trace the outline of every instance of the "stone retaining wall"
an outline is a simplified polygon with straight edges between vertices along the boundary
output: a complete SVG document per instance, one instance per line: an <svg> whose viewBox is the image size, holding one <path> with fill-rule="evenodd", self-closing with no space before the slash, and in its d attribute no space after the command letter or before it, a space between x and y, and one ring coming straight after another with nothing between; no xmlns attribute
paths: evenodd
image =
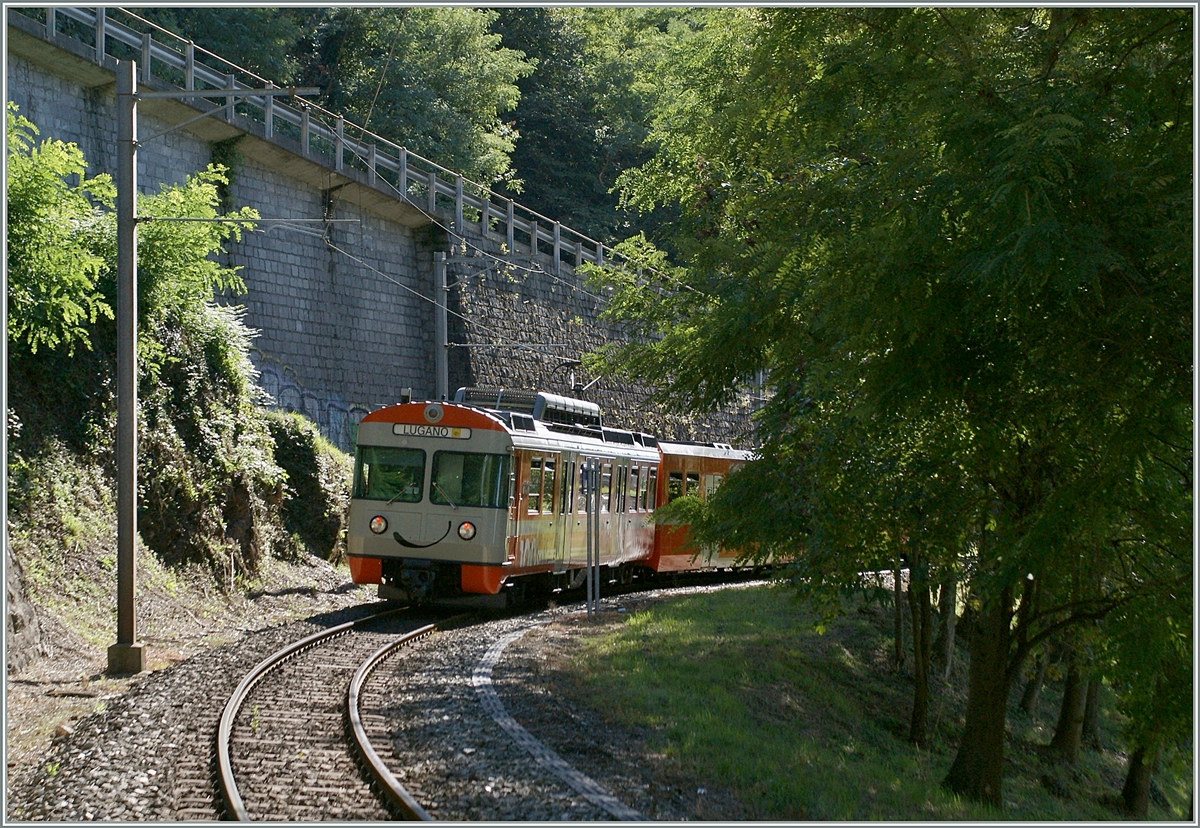
<svg viewBox="0 0 1200 828"><path fill-rule="evenodd" d="M228 247L225 264L240 268L247 293L222 299L245 305L247 324L259 331L252 354L263 386L279 407L307 414L336 445L350 449L358 420L373 408L399 400L403 388L419 399L434 396L434 252L449 252L448 280L455 284L449 295L450 392L462 385L495 385L568 394L574 393L600 403L610 425L654 432L668 438L747 443L749 399L730 411L699 419L669 415L646 402L650 389L585 375L577 362L585 352L625 334L598 317L605 301L586 288L568 265L555 266L545 254L530 258L527 241L504 253L500 237L481 238L478 226L467 226L466 244L451 248L447 216L423 214L403 201L346 184L333 170L322 172L317 161L264 146L263 138L219 125L232 138L213 145L198 134L152 116L149 106L139 109L139 190L148 193L204 168L216 156L231 163L230 206L252 206L266 219L304 220L288 226L267 222ZM10 49L7 59L9 96L39 128L42 136L78 143L90 165L89 174L116 171L115 81L95 64L84 73L71 54L62 51L62 59L24 58Z"/></svg>

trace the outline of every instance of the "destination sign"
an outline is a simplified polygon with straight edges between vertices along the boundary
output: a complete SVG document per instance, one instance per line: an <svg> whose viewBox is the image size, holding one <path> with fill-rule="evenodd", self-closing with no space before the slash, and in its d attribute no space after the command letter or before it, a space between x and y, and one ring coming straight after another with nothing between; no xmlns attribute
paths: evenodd
<svg viewBox="0 0 1200 828"><path fill-rule="evenodd" d="M397 435L427 437L451 439L470 439L472 429L468 428L431 425L396 423L393 427L393 433Z"/></svg>

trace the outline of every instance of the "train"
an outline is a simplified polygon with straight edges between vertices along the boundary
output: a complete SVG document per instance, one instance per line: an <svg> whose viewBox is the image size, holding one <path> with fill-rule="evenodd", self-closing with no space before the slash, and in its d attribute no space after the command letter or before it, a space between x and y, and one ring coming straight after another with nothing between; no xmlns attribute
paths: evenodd
<svg viewBox="0 0 1200 828"><path fill-rule="evenodd" d="M452 401L405 402L376 409L358 423L352 493L346 538L350 572L355 584L377 584L381 599L503 607L534 593L551 593L580 587L585 582L590 544L605 579L622 583L666 573L735 567L737 553L719 548L694 549L686 544L686 526L654 521L655 510L681 495L712 496L726 476L751 459L752 453L726 444L664 441L646 432L609 428L597 403L549 393L509 389L459 388Z"/></svg>

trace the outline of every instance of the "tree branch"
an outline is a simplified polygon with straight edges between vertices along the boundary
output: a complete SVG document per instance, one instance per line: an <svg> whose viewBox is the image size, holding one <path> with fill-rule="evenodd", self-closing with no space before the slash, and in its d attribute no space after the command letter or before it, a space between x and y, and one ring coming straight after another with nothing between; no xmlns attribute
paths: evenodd
<svg viewBox="0 0 1200 828"><path fill-rule="evenodd" d="M866 18L857 16L846 12L845 17L850 20L861 24L881 34L891 34L886 30L877 24ZM930 60L944 66L944 62L935 55L919 47L914 47L918 53L926 57Z"/></svg>
<svg viewBox="0 0 1200 828"><path fill-rule="evenodd" d="M1143 46L1167 28L1178 23L1173 14L1164 24L1135 42L1112 67L1102 85L1106 95L1111 90L1113 78L1132 53Z"/></svg>
<svg viewBox="0 0 1200 828"><path fill-rule="evenodd" d="M1118 607L1132 599L1133 595L1126 595L1103 601L1084 601L1067 604L1045 611L1037 618L1031 619L1030 624L1042 618L1046 618L1064 611L1069 607L1077 607L1067 617L1051 624L1027 639L1019 641L1012 655L1006 673L1010 680L1014 679L1028 653L1035 647L1061 630L1083 621L1098 621Z"/></svg>

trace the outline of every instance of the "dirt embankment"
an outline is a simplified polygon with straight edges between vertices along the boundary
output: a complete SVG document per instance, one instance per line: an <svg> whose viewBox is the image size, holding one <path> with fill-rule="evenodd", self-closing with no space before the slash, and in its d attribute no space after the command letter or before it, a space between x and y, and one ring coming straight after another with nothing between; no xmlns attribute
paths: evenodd
<svg viewBox="0 0 1200 828"><path fill-rule="evenodd" d="M55 736L73 728L73 723L99 710L152 673L206 650L238 639L247 633L375 599L372 589L351 584L348 572L316 557L300 562L267 561L259 578L238 582L230 593L216 587L209 574L200 570L164 571L143 553L139 561L137 604L138 638L146 644L147 672L133 676L112 676L107 673L107 645L116 641L115 613L98 601L96 623L88 625L87 638L47 608L25 604L9 639L9 669L6 679L8 778L19 778L41 763ZM15 662L13 639L28 640ZM9 624L14 623L13 604L9 604ZM115 577L108 586L115 594ZM8 569L10 581L15 567Z"/></svg>

